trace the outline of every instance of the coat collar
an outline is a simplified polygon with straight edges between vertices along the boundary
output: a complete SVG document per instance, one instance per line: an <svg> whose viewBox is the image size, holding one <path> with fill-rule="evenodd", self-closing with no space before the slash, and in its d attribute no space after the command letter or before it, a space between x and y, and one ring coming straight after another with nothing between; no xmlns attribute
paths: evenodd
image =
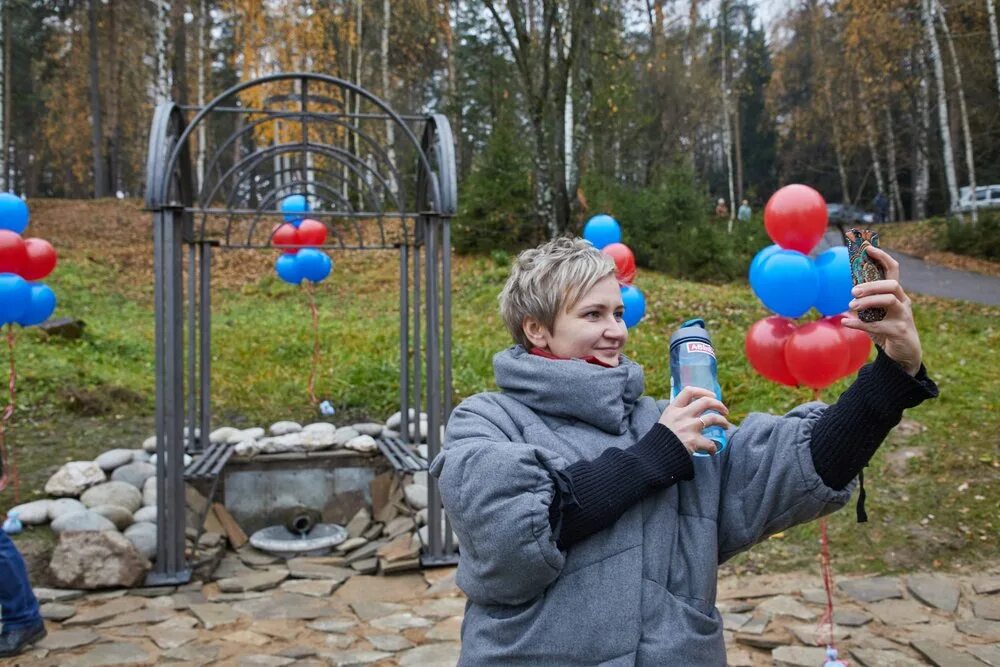
<svg viewBox="0 0 1000 667"><path fill-rule="evenodd" d="M607 433L620 435L626 432L630 415L644 388L644 376L641 367L622 355L618 367L605 367L589 363L581 359L555 360L532 354L518 344L496 354L493 359L495 376L498 387L506 394L540 413L583 421Z"/></svg>

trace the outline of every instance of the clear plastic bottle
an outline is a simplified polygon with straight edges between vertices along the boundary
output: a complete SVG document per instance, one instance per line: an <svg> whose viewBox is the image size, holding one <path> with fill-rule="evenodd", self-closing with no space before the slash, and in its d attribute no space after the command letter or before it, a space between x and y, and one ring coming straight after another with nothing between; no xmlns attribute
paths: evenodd
<svg viewBox="0 0 1000 667"><path fill-rule="evenodd" d="M722 402L722 392L717 377L717 361L710 337L701 318L687 320L670 338L671 399L675 398L684 387L691 386L700 387L714 391L717 398ZM717 444L717 452L723 451L727 444L726 430L719 426L708 426L703 431L703 436ZM695 452L695 456L710 456L703 452ZM717 411L711 410L702 414L717 413Z"/></svg>

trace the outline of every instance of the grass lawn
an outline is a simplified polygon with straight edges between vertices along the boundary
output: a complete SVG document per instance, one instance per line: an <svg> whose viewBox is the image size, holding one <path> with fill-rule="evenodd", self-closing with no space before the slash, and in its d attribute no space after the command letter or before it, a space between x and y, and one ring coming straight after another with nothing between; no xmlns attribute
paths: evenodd
<svg viewBox="0 0 1000 667"><path fill-rule="evenodd" d="M114 446L138 447L152 429L153 391L151 250L149 218L135 202L35 201L28 234L49 239L60 254L60 264L47 282L59 296L57 315L80 318L87 323L81 340L47 339L37 330L17 331L17 406L9 436L18 451L25 500L41 496L45 480L66 460L89 459ZM857 526L851 506L829 521L835 567L840 572L969 567L996 556L997 508L1000 504L1000 382L997 326L1000 309L920 296L913 298L928 367L941 389L941 398L914 409L878 453L866 475L870 523ZM311 324L305 293L273 277L274 253L220 252L213 295L213 425L267 425L276 419L314 420L305 392L311 365ZM315 392L337 406L339 424L361 419L383 420L398 407L398 266L393 253L336 253L334 273L316 290L320 313L322 359ZM743 337L749 325L768 314L745 284L707 286L640 270L637 282L647 297L647 319L633 331L626 352L646 368L647 393L663 398L669 391L667 344L671 333L685 318L704 316L718 348L721 381L734 421L753 411L783 412L811 398L808 390L779 387L755 375L744 357ZM491 356L509 343L496 309L496 296L509 268L502 258L456 257L454 261L454 384L456 399L493 387ZM818 552L816 525L793 529L733 561L736 570L778 570L813 565ZM32 530L19 539L45 545L48 530ZM846 382L824 391L823 399L834 400ZM3 494L0 511L14 504L9 493Z"/></svg>

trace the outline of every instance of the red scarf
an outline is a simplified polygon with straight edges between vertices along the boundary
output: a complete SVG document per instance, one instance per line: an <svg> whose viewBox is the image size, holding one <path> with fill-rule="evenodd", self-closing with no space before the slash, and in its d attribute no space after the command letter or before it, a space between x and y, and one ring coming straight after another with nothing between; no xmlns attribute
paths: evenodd
<svg viewBox="0 0 1000 667"><path fill-rule="evenodd" d="M533 347L530 351L531 354L554 360L569 360L568 358L558 356L547 350L537 347ZM611 368L615 367L604 362L592 355L581 358L580 359L592 364L607 368Z"/></svg>

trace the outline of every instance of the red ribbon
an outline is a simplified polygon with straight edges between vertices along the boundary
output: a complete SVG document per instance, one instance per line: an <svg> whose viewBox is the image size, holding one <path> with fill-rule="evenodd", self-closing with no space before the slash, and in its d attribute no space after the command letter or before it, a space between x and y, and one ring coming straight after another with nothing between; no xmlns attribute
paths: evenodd
<svg viewBox="0 0 1000 667"><path fill-rule="evenodd" d="M0 462L3 472L0 478L0 491L3 491L12 481L15 504L20 502L20 482L13 448L8 449L5 436L6 426L13 414L15 407L15 389L16 375L14 350L15 344L13 325L8 324L7 331L7 339L9 354L9 401L0 418Z"/></svg>

